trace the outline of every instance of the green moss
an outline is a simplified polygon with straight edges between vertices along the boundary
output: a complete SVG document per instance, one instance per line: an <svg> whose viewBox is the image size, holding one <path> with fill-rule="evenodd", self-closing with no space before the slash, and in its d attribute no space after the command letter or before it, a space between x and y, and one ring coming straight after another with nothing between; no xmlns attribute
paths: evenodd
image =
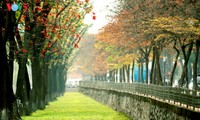
<svg viewBox="0 0 200 120"><path fill-rule="evenodd" d="M45 110L39 110L35 112L30 116L23 116L22 119L25 120L128 120L128 118L124 116L124 115L113 110L107 106L103 105L84 95L80 93L72 92L71 93L67 93L62 97L58 98L58 100L54 102L51 102L48 106L47 105Z"/></svg>

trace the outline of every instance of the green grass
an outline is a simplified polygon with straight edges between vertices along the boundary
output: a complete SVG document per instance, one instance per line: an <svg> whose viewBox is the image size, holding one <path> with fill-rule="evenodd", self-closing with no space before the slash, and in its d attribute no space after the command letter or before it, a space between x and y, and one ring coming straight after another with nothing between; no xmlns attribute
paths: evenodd
<svg viewBox="0 0 200 120"><path fill-rule="evenodd" d="M45 110L39 110L35 112L30 116L24 116L23 115L22 120L129 120L127 117L122 114L115 111L110 108L109 107L99 103L88 97L80 93L76 92L68 92L62 97L58 98L58 100L54 102L50 102L50 103L48 106L47 105Z"/></svg>

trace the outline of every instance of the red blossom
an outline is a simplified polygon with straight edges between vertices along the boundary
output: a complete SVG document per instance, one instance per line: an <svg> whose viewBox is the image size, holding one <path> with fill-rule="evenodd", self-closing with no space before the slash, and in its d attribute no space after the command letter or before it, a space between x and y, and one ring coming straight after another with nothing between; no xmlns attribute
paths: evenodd
<svg viewBox="0 0 200 120"><path fill-rule="evenodd" d="M33 41L30 41L29 44L33 45L34 44Z"/></svg>
<svg viewBox="0 0 200 120"><path fill-rule="evenodd" d="M79 47L77 43L75 43L74 46L74 48L78 48Z"/></svg>
<svg viewBox="0 0 200 120"><path fill-rule="evenodd" d="M44 48L41 52L42 55L45 55L46 51Z"/></svg>
<svg viewBox="0 0 200 120"><path fill-rule="evenodd" d="M77 17L80 19L81 17L81 15L79 13Z"/></svg>
<svg viewBox="0 0 200 120"><path fill-rule="evenodd" d="M51 53L52 51L52 53L56 52L56 48L53 48L55 49L52 49Z"/></svg>
<svg viewBox="0 0 200 120"><path fill-rule="evenodd" d="M33 0L37 3L39 3L41 1L39 0Z"/></svg>
<svg viewBox="0 0 200 120"><path fill-rule="evenodd" d="M15 54L18 55L19 53L19 51L16 51Z"/></svg>
<svg viewBox="0 0 200 120"><path fill-rule="evenodd" d="M29 51L24 48L20 51L22 51L22 53L27 53Z"/></svg>
<svg viewBox="0 0 200 120"><path fill-rule="evenodd" d="M58 16L58 14L56 14L56 19Z"/></svg>
<svg viewBox="0 0 200 120"><path fill-rule="evenodd" d="M48 43L47 46L48 49L51 48L51 43Z"/></svg>
<svg viewBox="0 0 200 120"><path fill-rule="evenodd" d="M6 3L6 4L8 11L11 11L11 7L10 3Z"/></svg>
<svg viewBox="0 0 200 120"><path fill-rule="evenodd" d="M96 20L96 16L95 15L91 18L94 20Z"/></svg>

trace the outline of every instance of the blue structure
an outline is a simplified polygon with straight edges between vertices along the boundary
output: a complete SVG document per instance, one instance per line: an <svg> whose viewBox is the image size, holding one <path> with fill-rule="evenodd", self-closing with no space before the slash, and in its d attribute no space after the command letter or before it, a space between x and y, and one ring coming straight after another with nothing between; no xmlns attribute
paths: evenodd
<svg viewBox="0 0 200 120"><path fill-rule="evenodd" d="M139 67L137 65L134 69L133 73L134 75L134 81L138 83L138 77ZM146 70L147 69L143 68L143 73L140 77L140 82L142 82L142 75L145 83L146 81Z"/></svg>

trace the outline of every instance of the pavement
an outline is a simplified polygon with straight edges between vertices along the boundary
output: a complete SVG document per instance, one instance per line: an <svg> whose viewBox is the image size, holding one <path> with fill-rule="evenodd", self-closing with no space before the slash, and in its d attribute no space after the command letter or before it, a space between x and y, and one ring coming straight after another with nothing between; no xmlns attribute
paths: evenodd
<svg viewBox="0 0 200 120"><path fill-rule="evenodd" d="M80 88L76 87L74 88L65 88L65 91L68 92L78 92L78 89Z"/></svg>

